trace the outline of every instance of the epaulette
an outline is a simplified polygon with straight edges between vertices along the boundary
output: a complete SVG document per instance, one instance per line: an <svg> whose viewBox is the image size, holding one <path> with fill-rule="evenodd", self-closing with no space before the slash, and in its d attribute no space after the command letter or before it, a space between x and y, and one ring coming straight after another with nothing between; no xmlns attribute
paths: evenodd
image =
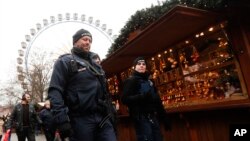
<svg viewBox="0 0 250 141"><path fill-rule="evenodd" d="M59 56L59 58L61 58L68 55L72 55L70 53L66 53L64 54Z"/></svg>

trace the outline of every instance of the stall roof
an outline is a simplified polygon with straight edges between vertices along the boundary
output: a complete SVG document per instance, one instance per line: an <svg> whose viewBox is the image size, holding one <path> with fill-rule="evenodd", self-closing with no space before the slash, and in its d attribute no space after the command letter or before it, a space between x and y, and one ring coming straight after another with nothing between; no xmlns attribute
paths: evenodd
<svg viewBox="0 0 250 141"><path fill-rule="evenodd" d="M115 52L110 56L104 60L103 60L102 64L103 68L108 76L118 73L128 68L132 65L132 61L139 56L145 56L147 57L152 56L159 52L164 50L192 35L197 33L211 25L217 23L221 21L221 16L216 13L199 9L181 6L176 6L168 12L155 22L150 25L145 29L137 36L132 40L128 42L122 47Z"/></svg>

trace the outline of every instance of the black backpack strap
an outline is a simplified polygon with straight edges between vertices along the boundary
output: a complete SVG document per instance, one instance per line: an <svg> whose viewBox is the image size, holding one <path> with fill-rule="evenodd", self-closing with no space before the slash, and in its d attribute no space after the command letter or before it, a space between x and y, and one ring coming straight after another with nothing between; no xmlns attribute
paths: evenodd
<svg viewBox="0 0 250 141"><path fill-rule="evenodd" d="M85 67L86 66L93 72L97 75L99 76L103 76L104 74L99 71L94 67L87 61L72 54L73 60L74 58L75 63L79 63L78 64Z"/></svg>

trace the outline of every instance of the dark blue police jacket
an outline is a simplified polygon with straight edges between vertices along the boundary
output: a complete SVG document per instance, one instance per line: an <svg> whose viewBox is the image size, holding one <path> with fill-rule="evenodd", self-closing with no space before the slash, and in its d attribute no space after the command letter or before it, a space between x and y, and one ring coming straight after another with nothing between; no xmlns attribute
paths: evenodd
<svg viewBox="0 0 250 141"><path fill-rule="evenodd" d="M90 62L95 69L99 71L101 75L97 75L82 58L74 54L67 54L62 56L55 62L50 84L49 86L48 95L51 101L52 105L52 109L55 116L55 122L58 124L63 123L69 121L68 115L73 116L78 116L92 112L92 113L100 109L100 105L98 105L98 98L102 96L104 92L101 83L104 83L105 79L104 72L99 64L96 64L91 58ZM90 52L90 56L96 55L94 53Z"/></svg>

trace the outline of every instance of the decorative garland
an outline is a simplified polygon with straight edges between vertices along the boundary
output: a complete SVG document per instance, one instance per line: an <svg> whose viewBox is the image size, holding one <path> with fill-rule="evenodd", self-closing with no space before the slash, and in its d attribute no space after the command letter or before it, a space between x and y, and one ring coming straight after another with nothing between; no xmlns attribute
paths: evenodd
<svg viewBox="0 0 250 141"><path fill-rule="evenodd" d="M128 40L129 36L129 34L135 31L136 30L142 30L158 19L165 13L169 11L172 8L177 5L181 5L202 9L214 11L220 11L224 10L227 6L228 0L166 0L162 5L158 5L154 6L153 4L150 8L143 9L139 11L138 11L133 15L130 18L127 22L125 26L121 29L120 34L115 40L114 42L108 50L106 57L108 57L118 49L122 47Z"/></svg>

